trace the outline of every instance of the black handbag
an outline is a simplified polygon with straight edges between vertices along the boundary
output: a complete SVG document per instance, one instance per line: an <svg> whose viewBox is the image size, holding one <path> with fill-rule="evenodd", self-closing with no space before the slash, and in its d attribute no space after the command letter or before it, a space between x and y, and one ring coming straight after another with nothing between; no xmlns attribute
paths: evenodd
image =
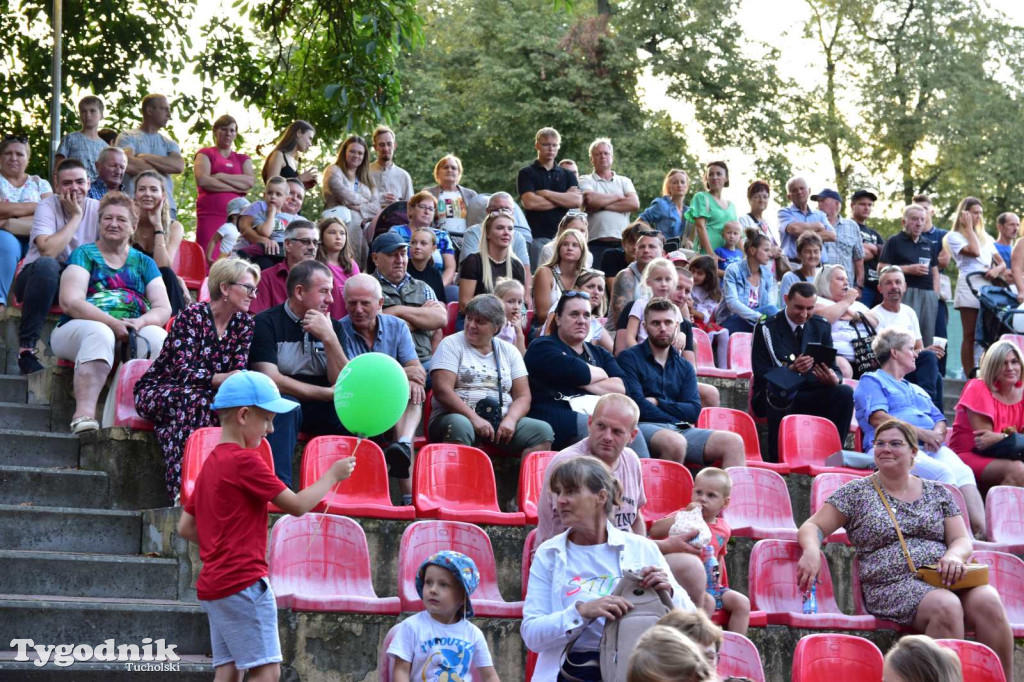
<svg viewBox="0 0 1024 682"><path fill-rule="evenodd" d="M498 394L498 400L488 397L483 398L476 403L474 410L476 414L490 423L494 430L495 436L503 417L503 399L502 380L500 368L500 359L498 355L498 350L496 342L492 338L492 352L494 356L497 376Z"/></svg>
<svg viewBox="0 0 1024 682"><path fill-rule="evenodd" d="M978 453L984 456L989 457L1006 460L1013 460L1017 461L1024 460L1024 434L1015 432L1011 434Z"/></svg>
<svg viewBox="0 0 1024 682"><path fill-rule="evenodd" d="M854 357L851 365L856 378L868 372L878 369L878 362L872 347L873 342L876 336L876 331L867 320L863 313L858 313L861 323L867 332L864 336L856 324L850 323L858 337L850 342L854 352Z"/></svg>

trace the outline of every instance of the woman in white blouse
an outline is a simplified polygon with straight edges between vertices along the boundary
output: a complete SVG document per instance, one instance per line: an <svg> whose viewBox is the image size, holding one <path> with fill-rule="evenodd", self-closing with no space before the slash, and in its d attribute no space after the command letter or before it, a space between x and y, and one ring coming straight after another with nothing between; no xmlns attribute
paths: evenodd
<svg viewBox="0 0 1024 682"><path fill-rule="evenodd" d="M815 313L824 317L832 326L832 340L837 352L836 362L845 378L856 378L852 364L855 354L852 344L858 337L867 338L870 332L864 322L877 329L878 319L866 306L859 301L859 291L849 285L849 279L844 267L840 265L825 265L815 280L818 296Z"/></svg>

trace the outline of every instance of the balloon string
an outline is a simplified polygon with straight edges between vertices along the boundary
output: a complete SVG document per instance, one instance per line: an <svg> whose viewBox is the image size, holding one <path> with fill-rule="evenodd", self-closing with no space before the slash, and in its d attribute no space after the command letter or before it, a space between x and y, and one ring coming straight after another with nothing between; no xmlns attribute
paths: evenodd
<svg viewBox="0 0 1024 682"><path fill-rule="evenodd" d="M322 523L322 519L326 512L315 515L315 526L313 530L310 534L306 552L309 560L311 547L315 539L320 533ZM351 453L351 457L355 457L360 445L366 439L365 435L357 434L357 442ZM338 481L330 492L337 496L342 481Z"/></svg>

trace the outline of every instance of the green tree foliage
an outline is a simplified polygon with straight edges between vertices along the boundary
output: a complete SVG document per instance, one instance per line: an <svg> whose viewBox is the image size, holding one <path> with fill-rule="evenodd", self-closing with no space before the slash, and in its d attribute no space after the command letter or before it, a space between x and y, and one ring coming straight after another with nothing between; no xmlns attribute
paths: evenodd
<svg viewBox="0 0 1024 682"><path fill-rule="evenodd" d="M566 11L547 0L439 0L424 8L426 44L401 60L404 93L399 118L397 162L410 171L417 186L433 185L432 170L439 157L453 152L465 162L464 185L483 191L515 191L516 170L535 159L534 136L539 127L553 126L563 134L560 158L574 158L583 173L590 170L587 148L596 137L607 136L614 142L617 170L633 180L643 203L660 193L664 173L672 166L695 170L687 151L681 126L663 112L650 112L637 93L637 76L642 66L633 43L603 16L579 4Z"/></svg>
<svg viewBox="0 0 1024 682"><path fill-rule="evenodd" d="M135 0L128 12L124 2L113 0L90 0L86 2L63 2L62 118L65 126L77 126L77 103L68 99L78 88L102 96L106 104L106 125L119 129L138 123L140 98L147 92L147 74L152 71L178 75L186 71L186 51L181 47L190 45L187 28L196 0ZM27 135L32 143L31 173L45 174L48 160L50 94L52 86L52 3L48 0L11 0L0 13L0 35L4 35L4 48L0 53L0 105L4 112L3 130ZM190 115L190 102L186 102L184 114Z"/></svg>

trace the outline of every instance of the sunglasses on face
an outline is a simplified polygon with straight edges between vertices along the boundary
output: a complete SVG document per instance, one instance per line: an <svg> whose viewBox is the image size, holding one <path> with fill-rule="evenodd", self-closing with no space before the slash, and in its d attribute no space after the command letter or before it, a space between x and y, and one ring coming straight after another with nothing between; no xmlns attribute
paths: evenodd
<svg viewBox="0 0 1024 682"><path fill-rule="evenodd" d="M22 135L6 134L4 137L4 141L15 141L24 144L28 144L28 139L26 136Z"/></svg>
<svg viewBox="0 0 1024 682"><path fill-rule="evenodd" d="M504 215L505 216L513 216L514 213L512 209L504 208L499 208L488 212L488 216L493 217Z"/></svg>
<svg viewBox="0 0 1024 682"><path fill-rule="evenodd" d="M591 297L589 293L584 291L574 290L570 290L563 293L562 296L567 299L580 298L589 301Z"/></svg>

